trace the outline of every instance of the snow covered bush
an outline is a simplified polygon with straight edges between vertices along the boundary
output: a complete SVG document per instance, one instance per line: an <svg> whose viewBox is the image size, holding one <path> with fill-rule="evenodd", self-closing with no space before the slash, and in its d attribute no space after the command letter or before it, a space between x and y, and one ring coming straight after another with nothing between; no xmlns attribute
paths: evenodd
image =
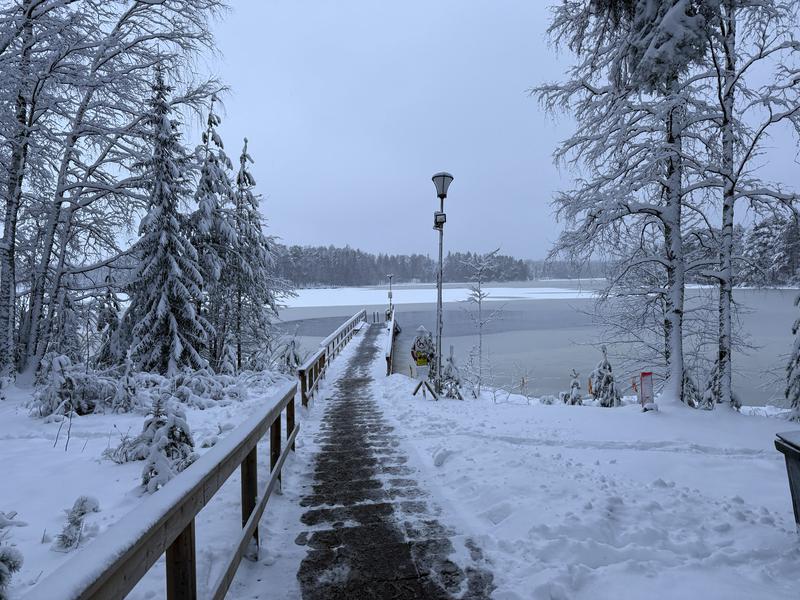
<svg viewBox="0 0 800 600"><path fill-rule="evenodd" d="M552 405L557 403L559 399L552 395L544 395L539 398L539 402L543 405Z"/></svg>
<svg viewBox="0 0 800 600"><path fill-rule="evenodd" d="M446 360L442 375L442 395L447 398L456 399L463 399L460 389L461 387L461 378L459 370L455 363L452 351L450 355Z"/></svg>
<svg viewBox="0 0 800 600"><path fill-rule="evenodd" d="M603 358L592 372L590 376L590 392L593 398L603 407L616 407L621 405L621 398L616 386L611 364L608 359L606 346L601 347Z"/></svg>
<svg viewBox="0 0 800 600"><path fill-rule="evenodd" d="M297 371L303 362L304 357L299 353L296 336L277 338L277 340L271 350L271 366L280 372L292 376L296 376Z"/></svg>
<svg viewBox="0 0 800 600"><path fill-rule="evenodd" d="M148 453L142 475L142 484L149 493L153 493L165 485L170 479L189 466L197 458L194 452L194 443L185 414L180 408L168 402L163 402L159 399L153 406L151 417L145 422L145 434L152 435Z"/></svg>
<svg viewBox="0 0 800 600"><path fill-rule="evenodd" d="M570 390L567 392L562 392L558 395L564 404L575 405L582 405L582 399L581 388L579 378L579 373L573 368L571 375Z"/></svg>
<svg viewBox="0 0 800 600"><path fill-rule="evenodd" d="M153 402L151 410L144 423L142 432L134 438L124 434L118 447L104 451L104 457L118 463L122 463L140 460L146 461L142 474L142 485L150 493L158 490L172 478L191 464L196 458L194 451L194 441L184 412L169 394L159 393Z"/></svg>
<svg viewBox="0 0 800 600"><path fill-rule="evenodd" d="M46 358L49 363L43 385L36 390L31 407L32 411L35 415L45 417L53 415L85 415L110 410L114 412L129 412L141 405L141 399L138 394L135 379L127 363L124 369L114 368L102 370L95 370L83 365L74 365L66 355L54 355Z"/></svg>
<svg viewBox="0 0 800 600"><path fill-rule="evenodd" d="M709 389L706 388L705 393L701 393L694 379L689 373L685 373L683 385L684 392L683 397L683 402L693 408L705 408L712 409L714 406L714 402L708 395ZM710 405L705 405L706 400L710 400L711 401Z"/></svg>
<svg viewBox="0 0 800 600"><path fill-rule="evenodd" d="M194 451L194 441L185 414L174 397L162 391L156 397L144 423L142 432L136 438L124 434L119 445L104 452L104 457L121 464L128 462L142 460L146 461L142 474L142 484L148 492L155 492L173 477L191 464L196 458Z"/></svg>
<svg viewBox="0 0 800 600"><path fill-rule="evenodd" d="M91 512L100 512L99 503L95 498L81 495L76 501L71 509L65 511L67 519L62 531L57 535L52 549L60 551L69 551L78 547L84 536L84 520L87 514Z"/></svg>
<svg viewBox="0 0 800 600"><path fill-rule="evenodd" d="M0 545L0 600L8 600L7 592L12 575L21 569L23 562L23 557L20 551L9 545Z"/></svg>

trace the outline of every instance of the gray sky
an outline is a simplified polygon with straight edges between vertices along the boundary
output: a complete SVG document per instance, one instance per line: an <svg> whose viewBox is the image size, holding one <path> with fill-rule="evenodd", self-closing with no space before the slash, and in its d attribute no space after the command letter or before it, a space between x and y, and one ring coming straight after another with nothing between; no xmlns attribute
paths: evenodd
<svg viewBox="0 0 800 600"><path fill-rule="evenodd" d="M438 170L448 170L455 176L445 208L449 218L444 237L447 249L485 251L500 245L505 253L528 257L544 256L557 231L548 204L559 178L550 156L559 135L525 91L539 82L560 77L562 71L546 43L547 1L498 0L467 2L453 0L389 2L358 0L233 0L234 10L217 28L218 44L223 56L215 66L233 91L226 101L222 132L230 156L238 156L242 136L247 134L256 164L254 169L272 232L288 243L349 245L377 252L436 252L436 239L431 217L437 202L430 176Z"/></svg>
<svg viewBox="0 0 800 600"><path fill-rule="evenodd" d="M554 124L526 92L531 86L561 78L568 56L559 59L546 40L549 0L407 0L403 2L353 0L232 0L233 11L215 30L222 57L212 66L233 91L226 99L222 132L229 155L236 161L244 134L249 137L254 169L272 233L289 243L349 245L375 252L436 254L436 236L431 221L437 202L430 178L435 171L448 170L455 176L447 202L446 249L486 251L501 245L503 252L522 257L544 257L559 229L552 216L550 198L571 173L559 173L550 156L556 144L573 130L568 118ZM790 184L798 182L795 144L786 136L777 137L764 174Z"/></svg>

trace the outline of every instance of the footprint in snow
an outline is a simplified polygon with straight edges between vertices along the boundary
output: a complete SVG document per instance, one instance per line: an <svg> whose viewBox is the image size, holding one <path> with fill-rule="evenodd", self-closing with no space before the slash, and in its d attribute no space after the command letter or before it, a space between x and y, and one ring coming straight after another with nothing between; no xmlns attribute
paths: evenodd
<svg viewBox="0 0 800 600"><path fill-rule="evenodd" d="M440 449L435 452L433 458L434 466L441 467L446 461L454 452L450 450L444 449Z"/></svg>

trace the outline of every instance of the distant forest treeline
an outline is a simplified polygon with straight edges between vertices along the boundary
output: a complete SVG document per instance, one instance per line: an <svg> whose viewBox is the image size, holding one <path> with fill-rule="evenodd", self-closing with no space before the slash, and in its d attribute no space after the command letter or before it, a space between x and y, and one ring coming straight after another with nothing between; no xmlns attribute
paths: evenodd
<svg viewBox="0 0 800 600"><path fill-rule="evenodd" d="M435 282L436 260L429 255L415 254L408 255L374 254L349 247L319 246L302 246L295 245L277 247L277 273L299 287L322 286L350 286L377 285L387 282L387 274L393 273L395 283L422 282ZM602 277L604 271L602 263L594 262L580 266L564 261L524 260L505 255L497 255L495 267L485 279L493 281L522 281L546 278ZM462 282L471 280L471 269L465 264L475 253L450 252L445 258L444 273L444 282Z"/></svg>

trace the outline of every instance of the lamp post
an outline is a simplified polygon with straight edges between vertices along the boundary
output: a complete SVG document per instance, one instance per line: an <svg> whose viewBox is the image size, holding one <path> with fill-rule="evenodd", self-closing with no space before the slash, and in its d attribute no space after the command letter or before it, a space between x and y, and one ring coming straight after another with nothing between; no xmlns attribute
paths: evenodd
<svg viewBox="0 0 800 600"><path fill-rule="evenodd" d="M393 307L392 300L393 296L392 291L392 280L394 275L390 272L387 276L389 280L389 290L388 292L389 310L390 315L393 311Z"/></svg>
<svg viewBox="0 0 800 600"><path fill-rule="evenodd" d="M436 335L436 357L435 390L437 395L441 394L442 365L441 367L442 345L443 314L442 299L443 277L443 230L446 219L446 215L444 211L444 200L447 196L448 189L454 177L446 171L434 174L432 180L436 188L437 196L440 202L439 211L434 213L434 229L439 231L439 266L437 280L437 312Z"/></svg>

